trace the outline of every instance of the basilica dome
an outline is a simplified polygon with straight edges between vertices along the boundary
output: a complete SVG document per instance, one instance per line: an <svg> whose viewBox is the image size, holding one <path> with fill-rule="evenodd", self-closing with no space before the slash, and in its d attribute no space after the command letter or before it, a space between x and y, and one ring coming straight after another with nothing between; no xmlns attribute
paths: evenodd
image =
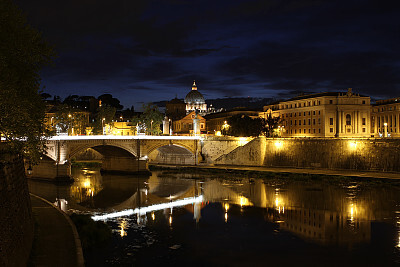
<svg viewBox="0 0 400 267"><path fill-rule="evenodd" d="M201 114L206 114L207 110L207 105L203 96L197 89L195 82L193 82L192 89L186 96L184 101L186 105L186 113L188 114L193 111L199 112Z"/></svg>
<svg viewBox="0 0 400 267"><path fill-rule="evenodd" d="M197 90L197 87L194 81L192 88L192 89L186 96L184 102L187 104L204 104L205 102L205 100L202 94Z"/></svg>

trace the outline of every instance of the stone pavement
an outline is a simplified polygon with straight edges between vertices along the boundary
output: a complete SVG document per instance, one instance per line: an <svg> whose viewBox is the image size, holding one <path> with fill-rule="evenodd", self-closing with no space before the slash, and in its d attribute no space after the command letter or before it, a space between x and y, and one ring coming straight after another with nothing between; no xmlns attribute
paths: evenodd
<svg viewBox="0 0 400 267"><path fill-rule="evenodd" d="M400 173L390 172L359 171L353 170L337 170L319 169L297 168L275 167L249 166L222 165L212 165L200 164L196 166L185 165L185 166L180 165L176 166L168 165L154 164L153 166L165 167L168 168L183 168L181 167L190 168L215 169L228 170L234 170L255 171L277 173L285 173L308 174L317 175L340 176L353 177L368 178L391 179L400 179Z"/></svg>
<svg viewBox="0 0 400 267"><path fill-rule="evenodd" d="M31 199L33 215L35 219L35 238L32 250L32 254L30 262L33 266L55 266L59 267L68 266L84 266L83 255L78 234L75 227L69 217L49 202L37 196L31 194Z"/></svg>

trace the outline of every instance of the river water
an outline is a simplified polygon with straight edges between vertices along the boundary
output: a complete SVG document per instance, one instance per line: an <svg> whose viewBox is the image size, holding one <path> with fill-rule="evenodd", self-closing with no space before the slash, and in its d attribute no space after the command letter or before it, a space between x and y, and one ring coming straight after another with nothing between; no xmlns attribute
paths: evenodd
<svg viewBox="0 0 400 267"><path fill-rule="evenodd" d="M272 175L260 177L256 174L229 172L163 170L155 171L149 176L126 176L102 174L95 168L73 168L74 185L61 185L29 180L29 187L31 192L45 198L68 212L91 214L94 219L106 222L113 231L112 241L105 246L85 252L86 266L131 266L135 265L164 266L168 265L221 266L310 265L338 266L345 265L391 266L400 263L400 182L380 179L354 179L343 177Z"/></svg>

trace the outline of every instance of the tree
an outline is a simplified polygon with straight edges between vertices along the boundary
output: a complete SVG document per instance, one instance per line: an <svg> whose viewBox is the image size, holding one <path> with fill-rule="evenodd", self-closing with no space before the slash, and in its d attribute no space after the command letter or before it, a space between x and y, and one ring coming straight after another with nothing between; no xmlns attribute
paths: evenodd
<svg viewBox="0 0 400 267"><path fill-rule="evenodd" d="M39 72L42 67L50 62L54 55L53 51L43 39L40 33L28 25L26 20L17 7L9 0L0 0L0 111L0 135L7 140L7 148L13 152L23 154L28 157L31 161L37 161L44 149L45 137L49 135L44 126L45 110L45 105L39 93L40 89L40 81Z"/></svg>
<svg viewBox="0 0 400 267"><path fill-rule="evenodd" d="M227 120L227 124L229 124L225 127L228 135L235 136L247 137L248 136L259 136L263 129L263 122L261 118L255 118L255 119L248 117L250 116L238 114L231 117Z"/></svg>
<svg viewBox="0 0 400 267"><path fill-rule="evenodd" d="M106 105L102 105L102 106L98 108L98 113L97 111L95 122L93 126L93 133L96 134L103 134L103 127L107 124L113 124L114 116L115 118L116 109L117 108Z"/></svg>
<svg viewBox="0 0 400 267"><path fill-rule="evenodd" d="M280 116L276 117L272 117L272 115L270 114L268 114L266 119L262 119L264 120L264 127L265 135L268 137L275 137L276 134L274 132L275 129L277 129L279 124L280 124L281 120Z"/></svg>
<svg viewBox="0 0 400 267"><path fill-rule="evenodd" d="M138 127L138 129L136 129L138 133L144 133L148 135L158 135L161 133L161 129L160 125L161 125L163 120L163 116L159 110L158 109L157 105L151 104L153 103L149 103L145 105L143 105L143 108L144 112L138 117L136 116L132 118L132 123L134 128Z"/></svg>
<svg viewBox="0 0 400 267"><path fill-rule="evenodd" d="M98 99L102 101L102 105L105 105L110 106L116 108L116 110L121 110L123 109L123 105L121 105L119 100L117 98L113 98L111 94L103 94L98 97Z"/></svg>
<svg viewBox="0 0 400 267"><path fill-rule="evenodd" d="M66 133L70 135L85 134L88 123L88 113L82 112L81 110L77 109L65 104L64 104L57 107L57 110L55 118L55 123L57 132Z"/></svg>

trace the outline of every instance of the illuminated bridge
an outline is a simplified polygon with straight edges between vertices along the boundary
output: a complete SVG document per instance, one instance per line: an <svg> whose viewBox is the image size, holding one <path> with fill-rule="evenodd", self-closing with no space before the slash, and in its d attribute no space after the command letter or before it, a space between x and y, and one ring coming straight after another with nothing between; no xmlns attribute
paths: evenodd
<svg viewBox="0 0 400 267"><path fill-rule="evenodd" d="M102 168L104 171L132 173L147 172L149 163L179 165L196 165L200 162L211 164L218 160L222 156L249 142L253 138L234 138L220 137L204 138L200 136L149 136L141 135L139 136L57 136L53 137L47 142L46 154L41 160L38 165L32 166L27 165L26 168L32 167L32 172L28 176L50 179L62 179L69 178L71 174L71 161L90 160L96 159L102 162Z"/></svg>

